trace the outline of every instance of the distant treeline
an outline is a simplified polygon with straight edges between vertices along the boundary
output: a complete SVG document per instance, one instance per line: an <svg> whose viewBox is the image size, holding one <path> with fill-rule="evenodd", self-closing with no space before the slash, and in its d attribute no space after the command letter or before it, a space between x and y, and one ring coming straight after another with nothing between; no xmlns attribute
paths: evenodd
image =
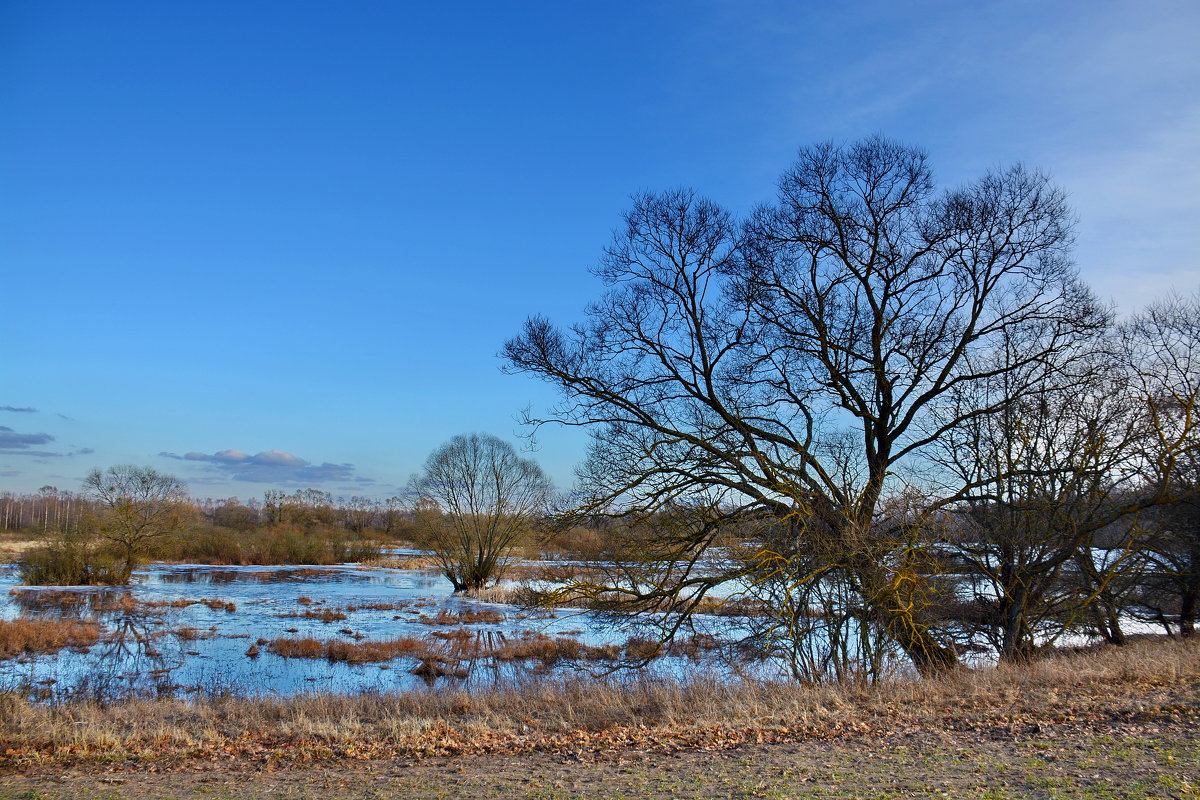
<svg viewBox="0 0 1200 800"><path fill-rule="evenodd" d="M341 528L353 533L376 532L390 536L398 536L408 532L411 525L411 513L405 511L403 499L398 496L382 500L358 496L336 497L329 493L310 488L289 493L277 490L267 491L262 500L252 499L244 502L236 497L224 499L191 499L187 501L193 519L214 526L243 531L266 525ZM0 531L38 533L78 533L82 517L97 510L96 501L83 494L46 486L33 493L0 492Z"/></svg>

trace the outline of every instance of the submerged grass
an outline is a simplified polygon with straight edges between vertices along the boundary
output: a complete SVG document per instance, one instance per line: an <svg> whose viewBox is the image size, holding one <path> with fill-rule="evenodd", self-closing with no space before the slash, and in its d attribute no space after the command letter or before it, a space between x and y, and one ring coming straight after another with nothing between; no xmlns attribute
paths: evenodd
<svg viewBox="0 0 1200 800"><path fill-rule="evenodd" d="M483 623L499 623L505 621L505 615L499 612L491 610L471 610L453 611L446 609L441 609L435 616L421 615L417 621L425 625L438 626Z"/></svg>
<svg viewBox="0 0 1200 800"><path fill-rule="evenodd" d="M311 619L318 620L327 624L337 621L342 621L348 619L347 614L335 609L327 608L322 609L306 610L299 612L294 612L280 613L275 616L282 618L292 618Z"/></svg>
<svg viewBox="0 0 1200 800"><path fill-rule="evenodd" d="M283 637L268 641L268 652L284 657L326 659L332 662L364 663L389 661L402 657L412 657L421 661L457 664L465 662L489 661L502 662L537 662L547 667L562 662L613 661L621 657L623 650L618 645L590 646L568 636L551 636L531 631L510 636L500 632L490 633L458 628L450 631L434 631L429 638L405 637L388 640L348 642L340 639L322 640L311 637L291 638ZM342 632L353 635L349 629Z"/></svg>
<svg viewBox="0 0 1200 800"><path fill-rule="evenodd" d="M8 750L0 758L17 765L51 760L192 757L224 753L284 760L391 757L544 750L574 754L582 750L636 748L663 751L685 748L720 749L746 743L878 735L913 730L1001 730L1007 735L1068 725L1104 726L1113 722L1168 718L1200 721L1200 643L1150 642L1119 648L1064 655L1029 665L956 672L935 680L898 680L873 686L808 686L784 683L652 680L624 674L603 679L571 675L466 691L446 690L360 695L318 694L285 698L214 697L197 700L135 700L104 706L81 702L48 707L0 694L0 737ZM329 654L332 644L309 640L303 646ZM348 653L362 653L363 645L342 643ZM401 640L367 646L403 648Z"/></svg>

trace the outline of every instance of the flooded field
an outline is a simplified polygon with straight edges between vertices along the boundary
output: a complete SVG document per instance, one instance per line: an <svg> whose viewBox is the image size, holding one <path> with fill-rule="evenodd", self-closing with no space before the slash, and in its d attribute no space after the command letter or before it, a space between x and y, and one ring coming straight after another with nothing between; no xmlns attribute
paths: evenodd
<svg viewBox="0 0 1200 800"><path fill-rule="evenodd" d="M514 606L484 603L452 594L450 583L436 571L363 567L355 565L324 567L243 567L154 564L137 573L132 587L18 587L15 568L0 566L0 619L77 633L51 645L0 655L0 691L17 691L45 702L85 697L106 699L132 695L185 695L192 694L285 695L310 691L356 692L397 690L438 682L485 684L524 674L611 661L629 650L624 639L593 624L586 615L568 610L531 612ZM59 621L96 622L91 628L54 626Z"/></svg>
<svg viewBox="0 0 1200 800"><path fill-rule="evenodd" d="M0 635L0 692L15 692L41 703L85 699L104 701L133 696L284 696L313 692L351 694L449 686L477 689L574 670L606 672L621 662L640 662L648 674L681 678L701 672L719 681L742 675L773 678L799 673L827 681L876 657L878 674L903 674L910 667L898 652L867 652L878 643L860 638L857 627L832 624L829 616L816 613L797 621L797 646L766 657L739 645L730 650L721 645L748 636L756 627L750 606L695 614L690 631L659 652L655 641L603 626L592 613L572 609L532 610L455 595L450 582L436 570L354 565L314 566L217 566L155 563L136 573L128 587L33 587L20 585L13 565L0 565ZM980 644L961 650L963 661L975 667L995 664L995 652ZM1067 632L1058 643L1088 645L1092 637ZM424 561L418 553L399 553L401 565ZM1147 633L1147 623L1125 622L1130 634ZM564 565L528 565L541 574ZM767 630L776 621L767 617L760 622ZM721 658L732 651L737 664Z"/></svg>

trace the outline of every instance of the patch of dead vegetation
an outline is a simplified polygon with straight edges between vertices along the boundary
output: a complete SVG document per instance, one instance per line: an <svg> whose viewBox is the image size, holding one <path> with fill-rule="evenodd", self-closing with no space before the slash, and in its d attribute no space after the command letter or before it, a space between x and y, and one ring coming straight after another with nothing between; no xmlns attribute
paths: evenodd
<svg viewBox="0 0 1200 800"><path fill-rule="evenodd" d="M403 602L398 603L378 602L371 602L369 603L363 603L347 605L344 610L350 613L362 610L389 611L403 610L407 607L407 603Z"/></svg>
<svg viewBox="0 0 1200 800"><path fill-rule="evenodd" d="M315 619L327 624L337 621L342 621L348 619L348 614L331 608L324 608L320 609L307 609L301 612L288 612L275 615L282 618L292 618Z"/></svg>
<svg viewBox="0 0 1200 800"><path fill-rule="evenodd" d="M937 679L891 681L871 686L814 686L774 682L694 680L678 682L625 677L540 676L520 684L491 688L354 695L322 694L285 698L131 701L103 706L83 702L44 707L12 695L0 695L0 740L7 742L0 763L19 770L37 764L126 759L244 758L269 763L545 752L573 758L583 753L718 751L750 744L957 735L972 732L983 738L1055 737L1055 731L1162 725L1189 727L1200 723L1200 642L1159 642L1062 655L1032 664L957 671ZM304 647L325 652L328 643L314 641Z"/></svg>
<svg viewBox="0 0 1200 800"><path fill-rule="evenodd" d="M236 605L234 602L218 598L201 598L198 602L212 610L217 611L222 610L229 613L236 612Z"/></svg>
<svg viewBox="0 0 1200 800"><path fill-rule="evenodd" d="M323 658L332 662L363 663L390 661L403 656L420 656L428 652L428 644L423 640L411 637L389 640L350 642L342 640L320 640L310 637L298 638L276 638L268 643L267 648L269 653L290 658Z"/></svg>
<svg viewBox="0 0 1200 800"><path fill-rule="evenodd" d="M29 609L44 609L51 608L65 610L76 609L88 605L88 594L83 592L57 589L15 589L10 589L9 594L21 607Z"/></svg>
<svg viewBox="0 0 1200 800"><path fill-rule="evenodd" d="M446 609L441 609L435 616L421 615L417 621L425 625L438 626L443 626L482 623L499 623L505 621L505 615L492 610L469 610L453 611Z"/></svg>
<svg viewBox="0 0 1200 800"><path fill-rule="evenodd" d="M33 655L55 653L67 647L83 648L95 645L101 637L102 628L97 622L43 618L22 618L11 620L0 620L0 659L7 659L22 655Z"/></svg>
<svg viewBox="0 0 1200 800"><path fill-rule="evenodd" d="M185 608L199 603L199 600L191 599L176 599L174 600L159 600L157 601L149 600L141 602L145 608L171 608L176 609Z"/></svg>
<svg viewBox="0 0 1200 800"><path fill-rule="evenodd" d="M25 553L45 545L45 539L28 539L5 536L0 536L0 562L15 562Z"/></svg>
<svg viewBox="0 0 1200 800"><path fill-rule="evenodd" d="M408 555L406 556L395 556L383 557L365 560L362 564L374 567L391 569L412 570L427 570L439 568L439 563L433 555Z"/></svg>

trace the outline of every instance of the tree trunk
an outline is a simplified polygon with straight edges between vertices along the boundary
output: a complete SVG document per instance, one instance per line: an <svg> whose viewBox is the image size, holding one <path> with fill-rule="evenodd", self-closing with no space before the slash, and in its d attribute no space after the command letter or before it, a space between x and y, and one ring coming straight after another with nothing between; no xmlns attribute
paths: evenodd
<svg viewBox="0 0 1200 800"><path fill-rule="evenodd" d="M862 564L856 571L864 589L864 596L887 635L902 649L922 677L931 677L959 667L960 663L954 650L940 643L931 632L928 624L923 618L923 612L915 581L905 580L889 580L877 563Z"/></svg>
<svg viewBox="0 0 1200 800"><path fill-rule="evenodd" d="M938 641L925 625L919 623L909 615L885 611L888 615L885 619L885 629L910 660L922 677L934 677L957 668L961 666L956 653Z"/></svg>
<svg viewBox="0 0 1200 800"><path fill-rule="evenodd" d="M1182 593L1179 618L1179 625L1181 638L1191 638L1195 636L1195 625L1197 606L1197 592L1193 590L1189 590Z"/></svg>
<svg viewBox="0 0 1200 800"><path fill-rule="evenodd" d="M1028 659L1032 654L1033 648L1029 638L1025 614L1027 595L1024 581L1017 581L1014 586L1005 589L1005 595L1003 599L1002 638L999 656L1001 661L1010 662L1018 662Z"/></svg>
<svg viewBox="0 0 1200 800"><path fill-rule="evenodd" d="M1127 638L1122 629L1120 623L1119 612L1114 606L1106 603L1104 608L1104 612L1106 619L1106 637L1109 643L1118 646L1125 646L1127 643Z"/></svg>

